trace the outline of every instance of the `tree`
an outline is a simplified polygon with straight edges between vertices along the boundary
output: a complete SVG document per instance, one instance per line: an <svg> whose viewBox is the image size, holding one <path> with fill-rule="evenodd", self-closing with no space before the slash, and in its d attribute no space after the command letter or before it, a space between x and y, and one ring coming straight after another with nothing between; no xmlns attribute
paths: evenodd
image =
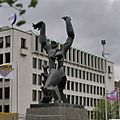
<svg viewBox="0 0 120 120"><path fill-rule="evenodd" d="M107 115L108 119L115 119L119 118L119 105L118 101L107 101ZM100 99L94 110L93 116L94 120L106 120L105 117L105 100L104 99Z"/></svg>
<svg viewBox="0 0 120 120"><path fill-rule="evenodd" d="M23 3L20 2L20 0L0 0L0 7L4 7L5 2L9 8L10 7L11 7L19 12L19 16L21 16L21 18L23 14L24 15L26 13L26 9L24 8ZM28 3L28 8L32 8L30 7L35 8L38 3L38 0L30 0L29 5ZM20 26L26 23L26 22L22 17L22 20L19 21L15 24L18 26Z"/></svg>

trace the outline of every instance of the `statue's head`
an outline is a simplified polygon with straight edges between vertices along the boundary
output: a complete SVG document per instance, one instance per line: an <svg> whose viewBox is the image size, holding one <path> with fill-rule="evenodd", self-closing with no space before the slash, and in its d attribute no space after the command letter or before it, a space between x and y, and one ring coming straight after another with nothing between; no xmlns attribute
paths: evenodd
<svg viewBox="0 0 120 120"><path fill-rule="evenodd" d="M58 43L54 41L51 41L51 47L53 48L57 48L58 47Z"/></svg>

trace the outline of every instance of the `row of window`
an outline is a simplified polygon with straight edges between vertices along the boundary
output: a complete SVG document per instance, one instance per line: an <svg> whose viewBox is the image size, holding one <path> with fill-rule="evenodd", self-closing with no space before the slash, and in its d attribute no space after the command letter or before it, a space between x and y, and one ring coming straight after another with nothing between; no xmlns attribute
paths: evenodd
<svg viewBox="0 0 120 120"><path fill-rule="evenodd" d="M4 48L5 47L6 48L11 46L11 36L10 35L6 35L8 36L0 37L0 48ZM25 38L21 38L21 48L26 48L24 49L28 48L26 46L26 39Z"/></svg>
<svg viewBox="0 0 120 120"><path fill-rule="evenodd" d="M77 69L66 66L64 66L64 70L67 76L69 76L82 79L86 80L95 81L93 82L103 83L104 84L105 83L105 79L104 76L97 74L85 71L84 71ZM42 65L45 64L45 65L49 63L48 62L44 60L40 59L38 59L34 57L33 60L33 68L37 69L37 68L41 70L42 69Z"/></svg>
<svg viewBox="0 0 120 120"><path fill-rule="evenodd" d="M0 64L6 63L10 63L10 52L2 54L0 54Z"/></svg>
<svg viewBox="0 0 120 120"><path fill-rule="evenodd" d="M42 96L42 91L38 91L40 90L36 91L38 90L32 90L32 101L40 101Z"/></svg>
<svg viewBox="0 0 120 120"><path fill-rule="evenodd" d="M4 99L9 99L10 98L10 87L0 88L0 99L3 99L4 98ZM4 93L3 93L3 89L4 89ZM3 94L5 94L3 95Z"/></svg>
<svg viewBox="0 0 120 120"><path fill-rule="evenodd" d="M65 55L65 59L69 61L76 62L76 63L84 65L95 68L99 70L103 70L104 65L104 61L103 58L98 57L90 54L83 51L78 50L74 48L70 48L66 54ZM35 41L35 50L38 51L38 36L36 36ZM59 49L61 47L60 43L59 45ZM43 52L42 49L41 52Z"/></svg>
<svg viewBox="0 0 120 120"><path fill-rule="evenodd" d="M90 94L94 94L104 96L105 94L105 88L97 86L87 84L75 82L73 81L67 81L66 90L68 90L77 92L81 92Z"/></svg>
<svg viewBox="0 0 120 120"><path fill-rule="evenodd" d="M86 106L95 107L99 101L99 99L87 97L80 96L70 95L66 95L69 103L72 104L78 105L82 105Z"/></svg>
<svg viewBox="0 0 120 120"><path fill-rule="evenodd" d="M103 84L105 83L105 79L104 76L97 74L89 72L82 70L77 69L66 66L67 67L64 67L65 72L67 76L69 76L81 79L92 81L100 83L104 83Z"/></svg>
<svg viewBox="0 0 120 120"><path fill-rule="evenodd" d="M5 48L10 47L11 40L11 36L9 34L8 36L2 37L0 37L0 48L7 47Z"/></svg>
<svg viewBox="0 0 120 120"><path fill-rule="evenodd" d="M103 70L104 64L104 60L101 58L90 54L79 50L73 49L75 48L70 48L67 53L66 52L65 59L67 59L69 61L75 62L80 64L95 68L101 70Z"/></svg>
<svg viewBox="0 0 120 120"><path fill-rule="evenodd" d="M65 55L65 59L69 61L71 61L79 64L89 66L87 67L92 67L99 70L103 70L104 68L103 69L104 65L104 61L105 63L104 59L90 54L76 49L74 48L70 48ZM39 48L38 47L38 36L36 36L35 41L35 49L37 52ZM61 46L61 44L59 44L59 49ZM44 52L41 48L41 52L43 52L44 54Z"/></svg>

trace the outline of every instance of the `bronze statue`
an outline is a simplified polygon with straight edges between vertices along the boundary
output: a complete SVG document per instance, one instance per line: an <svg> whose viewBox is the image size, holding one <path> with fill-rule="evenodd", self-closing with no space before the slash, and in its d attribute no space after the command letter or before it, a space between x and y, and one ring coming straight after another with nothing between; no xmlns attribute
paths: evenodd
<svg viewBox="0 0 120 120"><path fill-rule="evenodd" d="M65 95L63 94L63 90L65 87L67 78L64 72L63 64L64 60L64 56L65 54L71 46L73 42L74 38L74 31L72 26L70 17L66 16L61 18L66 22L66 29L68 37L67 38L66 42L63 45L62 43L60 50L58 47L58 43L52 40L50 45L47 41L46 34L46 27L44 22L42 21L36 24L33 24L34 29L36 29L40 30L40 40L39 40L42 46L46 51L48 53L49 65L49 72L46 79L44 83L43 89L44 95L45 93L47 98L48 97L47 94L49 94L51 96L49 100L44 100L41 102L51 102L51 98L54 97L55 101L60 102L65 102L67 101ZM57 59L57 64L58 66L56 70L55 66L55 62ZM56 91L54 92L49 92L51 91ZM43 76L45 77L44 74Z"/></svg>

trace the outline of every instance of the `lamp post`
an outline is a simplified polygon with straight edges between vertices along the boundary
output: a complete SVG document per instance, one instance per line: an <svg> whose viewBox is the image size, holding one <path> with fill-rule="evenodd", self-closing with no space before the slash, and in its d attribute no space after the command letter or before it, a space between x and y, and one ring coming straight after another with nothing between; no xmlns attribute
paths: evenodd
<svg viewBox="0 0 120 120"><path fill-rule="evenodd" d="M107 61L105 61L105 68L104 72L105 76L105 116L106 120L108 120L107 111L107 96L106 98L107 90L106 86L107 78ZM103 47L102 55L105 59L105 50L106 40L101 40L101 43Z"/></svg>

